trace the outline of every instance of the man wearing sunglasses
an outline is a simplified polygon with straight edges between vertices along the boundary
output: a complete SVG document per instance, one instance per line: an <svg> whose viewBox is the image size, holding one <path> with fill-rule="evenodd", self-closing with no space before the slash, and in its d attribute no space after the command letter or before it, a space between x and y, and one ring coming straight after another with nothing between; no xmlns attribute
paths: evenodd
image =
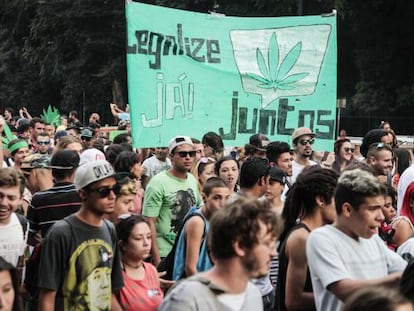
<svg viewBox="0 0 414 311"><path fill-rule="evenodd" d="M39 133L36 138L35 152L42 155L46 155L50 154L52 150L51 145L51 140L48 134L49 133L43 132L41 133Z"/></svg>
<svg viewBox="0 0 414 311"><path fill-rule="evenodd" d="M119 191L112 166L105 159L81 164L76 171L74 183L82 202L80 210L53 225L42 243L41 253L39 283L39 309L43 311L52 310L65 310L76 305L81 300L84 308L88 310L122 310L113 292L123 287L123 281L120 264L119 251L115 228L112 223L104 219L103 215L114 211L116 195ZM99 301L95 296L99 287Z"/></svg>
<svg viewBox="0 0 414 311"><path fill-rule="evenodd" d="M292 163L292 170L291 183L295 182L297 177L302 171L306 166L318 165L315 161L310 160L313 150L312 146L314 143L314 139L316 134L312 132L309 128L304 127L300 127L295 130L292 134L292 144L295 151L295 158Z"/></svg>
<svg viewBox="0 0 414 311"><path fill-rule="evenodd" d="M169 154L171 161L171 168L160 173L151 178L146 188L143 206L143 215L149 219L152 236L152 251L153 261L156 266L160 263L161 259L167 256L173 245L177 234L182 224L184 217L191 207L201 205L201 197L198 190L198 183L194 176L188 172L192 167L196 154L191 138L186 136L176 136L169 141Z"/></svg>
<svg viewBox="0 0 414 311"><path fill-rule="evenodd" d="M29 146L36 148L36 143L37 135L44 132L45 130L45 121L42 119L38 117L35 117L31 119L29 124L30 128L30 131Z"/></svg>

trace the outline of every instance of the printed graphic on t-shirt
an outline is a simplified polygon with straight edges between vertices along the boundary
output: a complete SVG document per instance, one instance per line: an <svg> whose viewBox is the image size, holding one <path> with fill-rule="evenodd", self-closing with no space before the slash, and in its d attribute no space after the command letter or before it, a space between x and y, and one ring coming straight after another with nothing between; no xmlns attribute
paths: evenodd
<svg viewBox="0 0 414 311"><path fill-rule="evenodd" d="M63 286L64 306L64 310L110 310L111 300L111 274L113 259L113 251L111 246L103 240L99 239L92 239L84 242L77 247L70 258L68 267Z"/></svg>
<svg viewBox="0 0 414 311"><path fill-rule="evenodd" d="M171 209L171 231L177 234L182 224L184 217L192 206L195 206L196 202L195 195L193 189L189 188L186 190L178 190L175 195L175 203Z"/></svg>

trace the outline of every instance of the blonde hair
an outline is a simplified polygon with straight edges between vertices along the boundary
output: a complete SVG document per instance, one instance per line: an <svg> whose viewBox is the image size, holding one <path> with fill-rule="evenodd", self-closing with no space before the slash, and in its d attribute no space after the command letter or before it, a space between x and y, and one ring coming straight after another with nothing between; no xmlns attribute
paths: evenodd
<svg viewBox="0 0 414 311"><path fill-rule="evenodd" d="M137 193L137 189L135 181L129 178L130 177L125 177L120 183L120 187L119 196L126 195L136 195Z"/></svg>

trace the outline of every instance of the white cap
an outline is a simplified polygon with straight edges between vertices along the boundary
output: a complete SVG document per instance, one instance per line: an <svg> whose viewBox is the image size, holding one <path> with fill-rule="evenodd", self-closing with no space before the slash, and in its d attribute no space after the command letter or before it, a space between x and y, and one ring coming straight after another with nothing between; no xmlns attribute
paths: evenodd
<svg viewBox="0 0 414 311"><path fill-rule="evenodd" d="M179 135L180 136L176 136L170 140L169 145L169 152L171 153L176 147L181 145L186 144L193 146L193 144L191 138L187 136L183 136Z"/></svg>
<svg viewBox="0 0 414 311"><path fill-rule="evenodd" d="M82 152L80 156L80 160L79 165L82 165L88 162L100 161L101 160L106 160L105 154L99 150L95 148L91 148Z"/></svg>

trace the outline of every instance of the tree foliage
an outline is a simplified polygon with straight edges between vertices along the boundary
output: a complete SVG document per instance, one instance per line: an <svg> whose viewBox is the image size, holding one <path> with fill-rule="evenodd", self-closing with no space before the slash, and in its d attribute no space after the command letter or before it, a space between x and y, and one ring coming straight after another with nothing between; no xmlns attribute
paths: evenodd
<svg viewBox="0 0 414 311"><path fill-rule="evenodd" d="M97 111L104 115L109 115L108 102L114 101L124 106L127 101L125 50L126 31L124 7L123 1L105 0L16 0L12 1L0 0L0 103L2 107L11 106L18 107L24 105L36 114L49 105L57 106L61 111L78 110L82 115ZM412 75L414 42L412 28L414 9L414 2L398 0L393 1L385 0L367 1L351 0L152 0L144 0L147 3L200 12L216 12L228 15L247 16L281 16L318 14L330 12L335 7L338 11L338 96L348 98L348 107L343 113L350 115L381 115L396 116L414 112L411 104L414 99L414 84Z"/></svg>
<svg viewBox="0 0 414 311"><path fill-rule="evenodd" d="M50 104L58 107L64 111L75 109L86 114L92 111L108 112L107 104L114 99L121 105L125 105L126 91L125 38L125 27L124 4L118 1L96 1L92 0L74 1L63 0L55 1L31 1L17 0L10 2L4 2L0 10L5 27L0 36L5 39L0 45L0 55L3 64L8 64L0 69L0 76L7 76L14 70L24 76L20 78L25 81L25 89L27 96L22 96L22 88L17 88L20 76L14 76L7 80L1 93L0 99L5 105L30 106L30 110L38 114L42 108ZM27 12L23 15L20 11ZM118 90L121 84L122 90Z"/></svg>

